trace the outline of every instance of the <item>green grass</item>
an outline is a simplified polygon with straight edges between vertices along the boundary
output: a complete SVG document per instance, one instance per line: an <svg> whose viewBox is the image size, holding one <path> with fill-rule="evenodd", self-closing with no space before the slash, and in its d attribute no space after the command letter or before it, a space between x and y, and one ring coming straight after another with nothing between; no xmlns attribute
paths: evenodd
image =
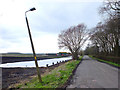
<svg viewBox="0 0 120 90"><path fill-rule="evenodd" d="M94 57L91 55L88 56L96 60L110 64L114 66L120 67L120 64L118 64L105 60Z"/></svg>
<svg viewBox="0 0 120 90"><path fill-rule="evenodd" d="M82 57L80 57L80 60L74 60L67 62L64 64L58 67L57 67L46 75L43 75L42 77L42 81L44 82L40 83L39 82L37 78L38 77L35 77L30 81L27 83L26 84L26 85L19 84L16 88L56 88L62 86L68 79L72 73L72 72L75 68L76 66L80 61Z"/></svg>
<svg viewBox="0 0 120 90"><path fill-rule="evenodd" d="M83 56L81 56L80 55L79 60L82 60Z"/></svg>

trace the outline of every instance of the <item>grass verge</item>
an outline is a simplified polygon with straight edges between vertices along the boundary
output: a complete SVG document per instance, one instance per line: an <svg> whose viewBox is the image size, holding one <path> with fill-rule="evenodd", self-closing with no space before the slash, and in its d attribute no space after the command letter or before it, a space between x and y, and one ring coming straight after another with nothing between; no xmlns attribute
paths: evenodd
<svg viewBox="0 0 120 90"><path fill-rule="evenodd" d="M88 56L91 57L91 58L99 61L102 62L112 65L118 67L120 67L120 64L118 64L105 60L94 57L91 55Z"/></svg>
<svg viewBox="0 0 120 90"><path fill-rule="evenodd" d="M83 57L84 56L80 56L79 59L81 61Z"/></svg>
<svg viewBox="0 0 120 90"><path fill-rule="evenodd" d="M32 80L25 84L20 84L16 87L14 88L56 88L61 86L65 83L66 83L68 79L70 76L71 74L72 76L72 72L80 61L81 61L82 57L81 55L80 60L74 60L67 62L64 64L58 67L57 67L47 74L46 74L42 76L42 81L44 82L40 83L39 82L37 78L38 77L34 77Z"/></svg>

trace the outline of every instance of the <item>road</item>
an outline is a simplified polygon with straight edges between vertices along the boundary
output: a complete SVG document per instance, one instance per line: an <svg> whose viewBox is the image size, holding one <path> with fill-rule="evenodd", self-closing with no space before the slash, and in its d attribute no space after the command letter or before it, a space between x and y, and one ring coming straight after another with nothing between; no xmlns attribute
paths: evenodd
<svg viewBox="0 0 120 90"><path fill-rule="evenodd" d="M79 65L72 80L71 79L71 83L68 87L67 85L67 88L118 88L118 68L113 67L107 64L99 62L90 58L91 57L85 56L84 55L82 63Z"/></svg>

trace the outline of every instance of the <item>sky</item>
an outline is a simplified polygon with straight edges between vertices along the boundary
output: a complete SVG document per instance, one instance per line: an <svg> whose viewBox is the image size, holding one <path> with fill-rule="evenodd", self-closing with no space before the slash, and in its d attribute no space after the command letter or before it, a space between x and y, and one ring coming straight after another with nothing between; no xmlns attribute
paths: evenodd
<svg viewBox="0 0 120 90"><path fill-rule="evenodd" d="M25 11L29 10L30 8L35 7L36 9L37 10L33 11L27 13L27 17L29 22L31 32L34 45L34 46L36 53L55 53L63 51L69 51L64 49L59 49L58 44L58 36L62 30L65 30L72 26L75 26L81 23L83 23L88 26L86 27L89 29L96 26L97 23L101 21L101 18L98 12L99 7L102 5L102 1L100 0L88 0L90 1L84 0L85 1L79 0L0 0L0 53L15 52L28 53L32 53L31 44L29 38L28 31L25 19ZM87 45L87 43L90 41L87 41L83 47L84 50Z"/></svg>

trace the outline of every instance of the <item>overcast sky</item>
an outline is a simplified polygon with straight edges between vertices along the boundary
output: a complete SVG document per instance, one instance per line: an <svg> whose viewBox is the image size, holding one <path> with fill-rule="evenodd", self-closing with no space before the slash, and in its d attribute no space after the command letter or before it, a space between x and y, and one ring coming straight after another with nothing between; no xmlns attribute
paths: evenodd
<svg viewBox="0 0 120 90"><path fill-rule="evenodd" d="M11 52L31 53L32 53L32 51L27 28L25 18L25 11L29 10L30 8L35 7L36 9L36 11L26 13L29 21L29 23L32 35L36 53L55 53L61 51L67 51L65 50L59 50L58 45L58 35L61 31L66 29L72 26L82 23L86 24L88 28L92 28L93 27L100 21L101 21L101 18L98 13L98 9L101 4L103 3L97 0L88 0L90 1L84 0L84 2L80 0L0 0L0 53ZM85 48L86 44L83 48Z"/></svg>

